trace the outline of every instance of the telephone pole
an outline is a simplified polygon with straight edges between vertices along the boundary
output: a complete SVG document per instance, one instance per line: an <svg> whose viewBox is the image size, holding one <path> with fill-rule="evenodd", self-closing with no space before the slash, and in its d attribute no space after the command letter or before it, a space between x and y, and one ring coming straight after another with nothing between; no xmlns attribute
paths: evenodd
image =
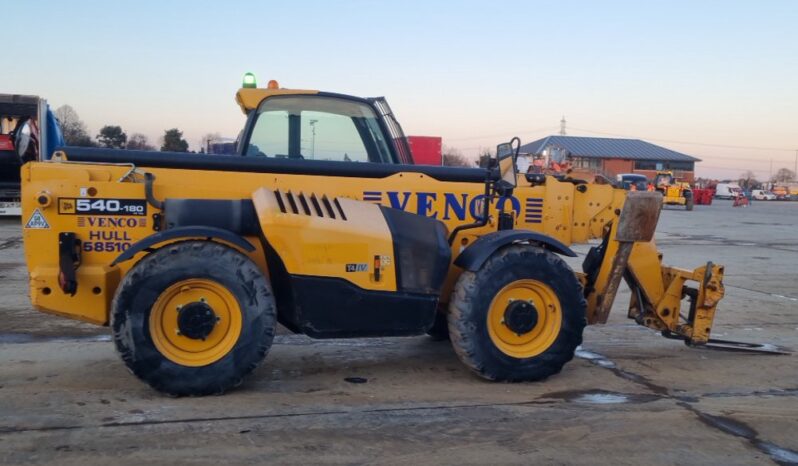
<svg viewBox="0 0 798 466"><path fill-rule="evenodd" d="M316 123L319 121L316 119L311 119L309 122L310 127L311 125L312 133L311 155L311 159L315 159L315 150L316 128Z"/></svg>

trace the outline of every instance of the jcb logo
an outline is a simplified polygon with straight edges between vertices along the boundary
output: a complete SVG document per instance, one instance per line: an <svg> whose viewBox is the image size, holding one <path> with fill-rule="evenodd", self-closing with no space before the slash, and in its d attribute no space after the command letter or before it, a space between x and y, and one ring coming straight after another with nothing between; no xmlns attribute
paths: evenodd
<svg viewBox="0 0 798 466"><path fill-rule="evenodd" d="M76 214L76 205L74 199L59 199L58 210L60 214Z"/></svg>

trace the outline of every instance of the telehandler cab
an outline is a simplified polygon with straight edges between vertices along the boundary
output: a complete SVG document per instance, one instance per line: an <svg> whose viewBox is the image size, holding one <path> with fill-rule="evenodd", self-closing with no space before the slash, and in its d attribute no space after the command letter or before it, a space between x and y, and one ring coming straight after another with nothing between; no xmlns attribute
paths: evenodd
<svg viewBox="0 0 798 466"><path fill-rule="evenodd" d="M605 185L579 183L542 174L517 175L514 161L520 141L500 144L490 169L412 166L402 131L384 99L366 99L314 91L283 89L272 81L267 88L255 88L251 78L235 97L247 117L236 157L64 147L51 162L28 162L22 168L24 240L32 303L42 311L111 327L116 348L133 373L159 391L175 395L219 394L237 385L262 361L271 345L278 321L290 330L317 338L332 338L432 334L449 337L460 359L482 378L505 381L537 381L559 372L581 342L585 324L605 323L622 277L632 289L629 318L693 345L708 344L717 302L723 297L723 267L710 262L692 271L663 266L653 238L662 200L660 193L631 193ZM567 245L602 239L587 255L582 272L574 272L560 256L577 256ZM689 299L689 312L680 312L684 298Z"/></svg>

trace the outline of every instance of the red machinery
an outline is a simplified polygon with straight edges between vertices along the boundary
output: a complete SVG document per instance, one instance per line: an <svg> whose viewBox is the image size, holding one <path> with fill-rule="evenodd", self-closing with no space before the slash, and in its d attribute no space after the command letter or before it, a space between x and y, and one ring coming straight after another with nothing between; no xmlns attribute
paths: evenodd
<svg viewBox="0 0 798 466"><path fill-rule="evenodd" d="M714 196L715 190L713 189L693 189L694 204L699 205L711 205Z"/></svg>
<svg viewBox="0 0 798 466"><path fill-rule="evenodd" d="M410 147L413 159L413 163L419 165L442 165L442 138L429 136L407 136L407 141Z"/></svg>

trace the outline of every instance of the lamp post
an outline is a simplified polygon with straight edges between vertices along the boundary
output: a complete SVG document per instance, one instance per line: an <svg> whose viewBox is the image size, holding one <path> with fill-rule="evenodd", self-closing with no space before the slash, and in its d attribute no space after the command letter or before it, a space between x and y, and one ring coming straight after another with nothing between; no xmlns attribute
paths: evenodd
<svg viewBox="0 0 798 466"><path fill-rule="evenodd" d="M316 119L313 119L309 120L309 122L310 127L311 125L312 133L311 157L311 159L315 159L315 147L316 127L316 123L319 121Z"/></svg>

